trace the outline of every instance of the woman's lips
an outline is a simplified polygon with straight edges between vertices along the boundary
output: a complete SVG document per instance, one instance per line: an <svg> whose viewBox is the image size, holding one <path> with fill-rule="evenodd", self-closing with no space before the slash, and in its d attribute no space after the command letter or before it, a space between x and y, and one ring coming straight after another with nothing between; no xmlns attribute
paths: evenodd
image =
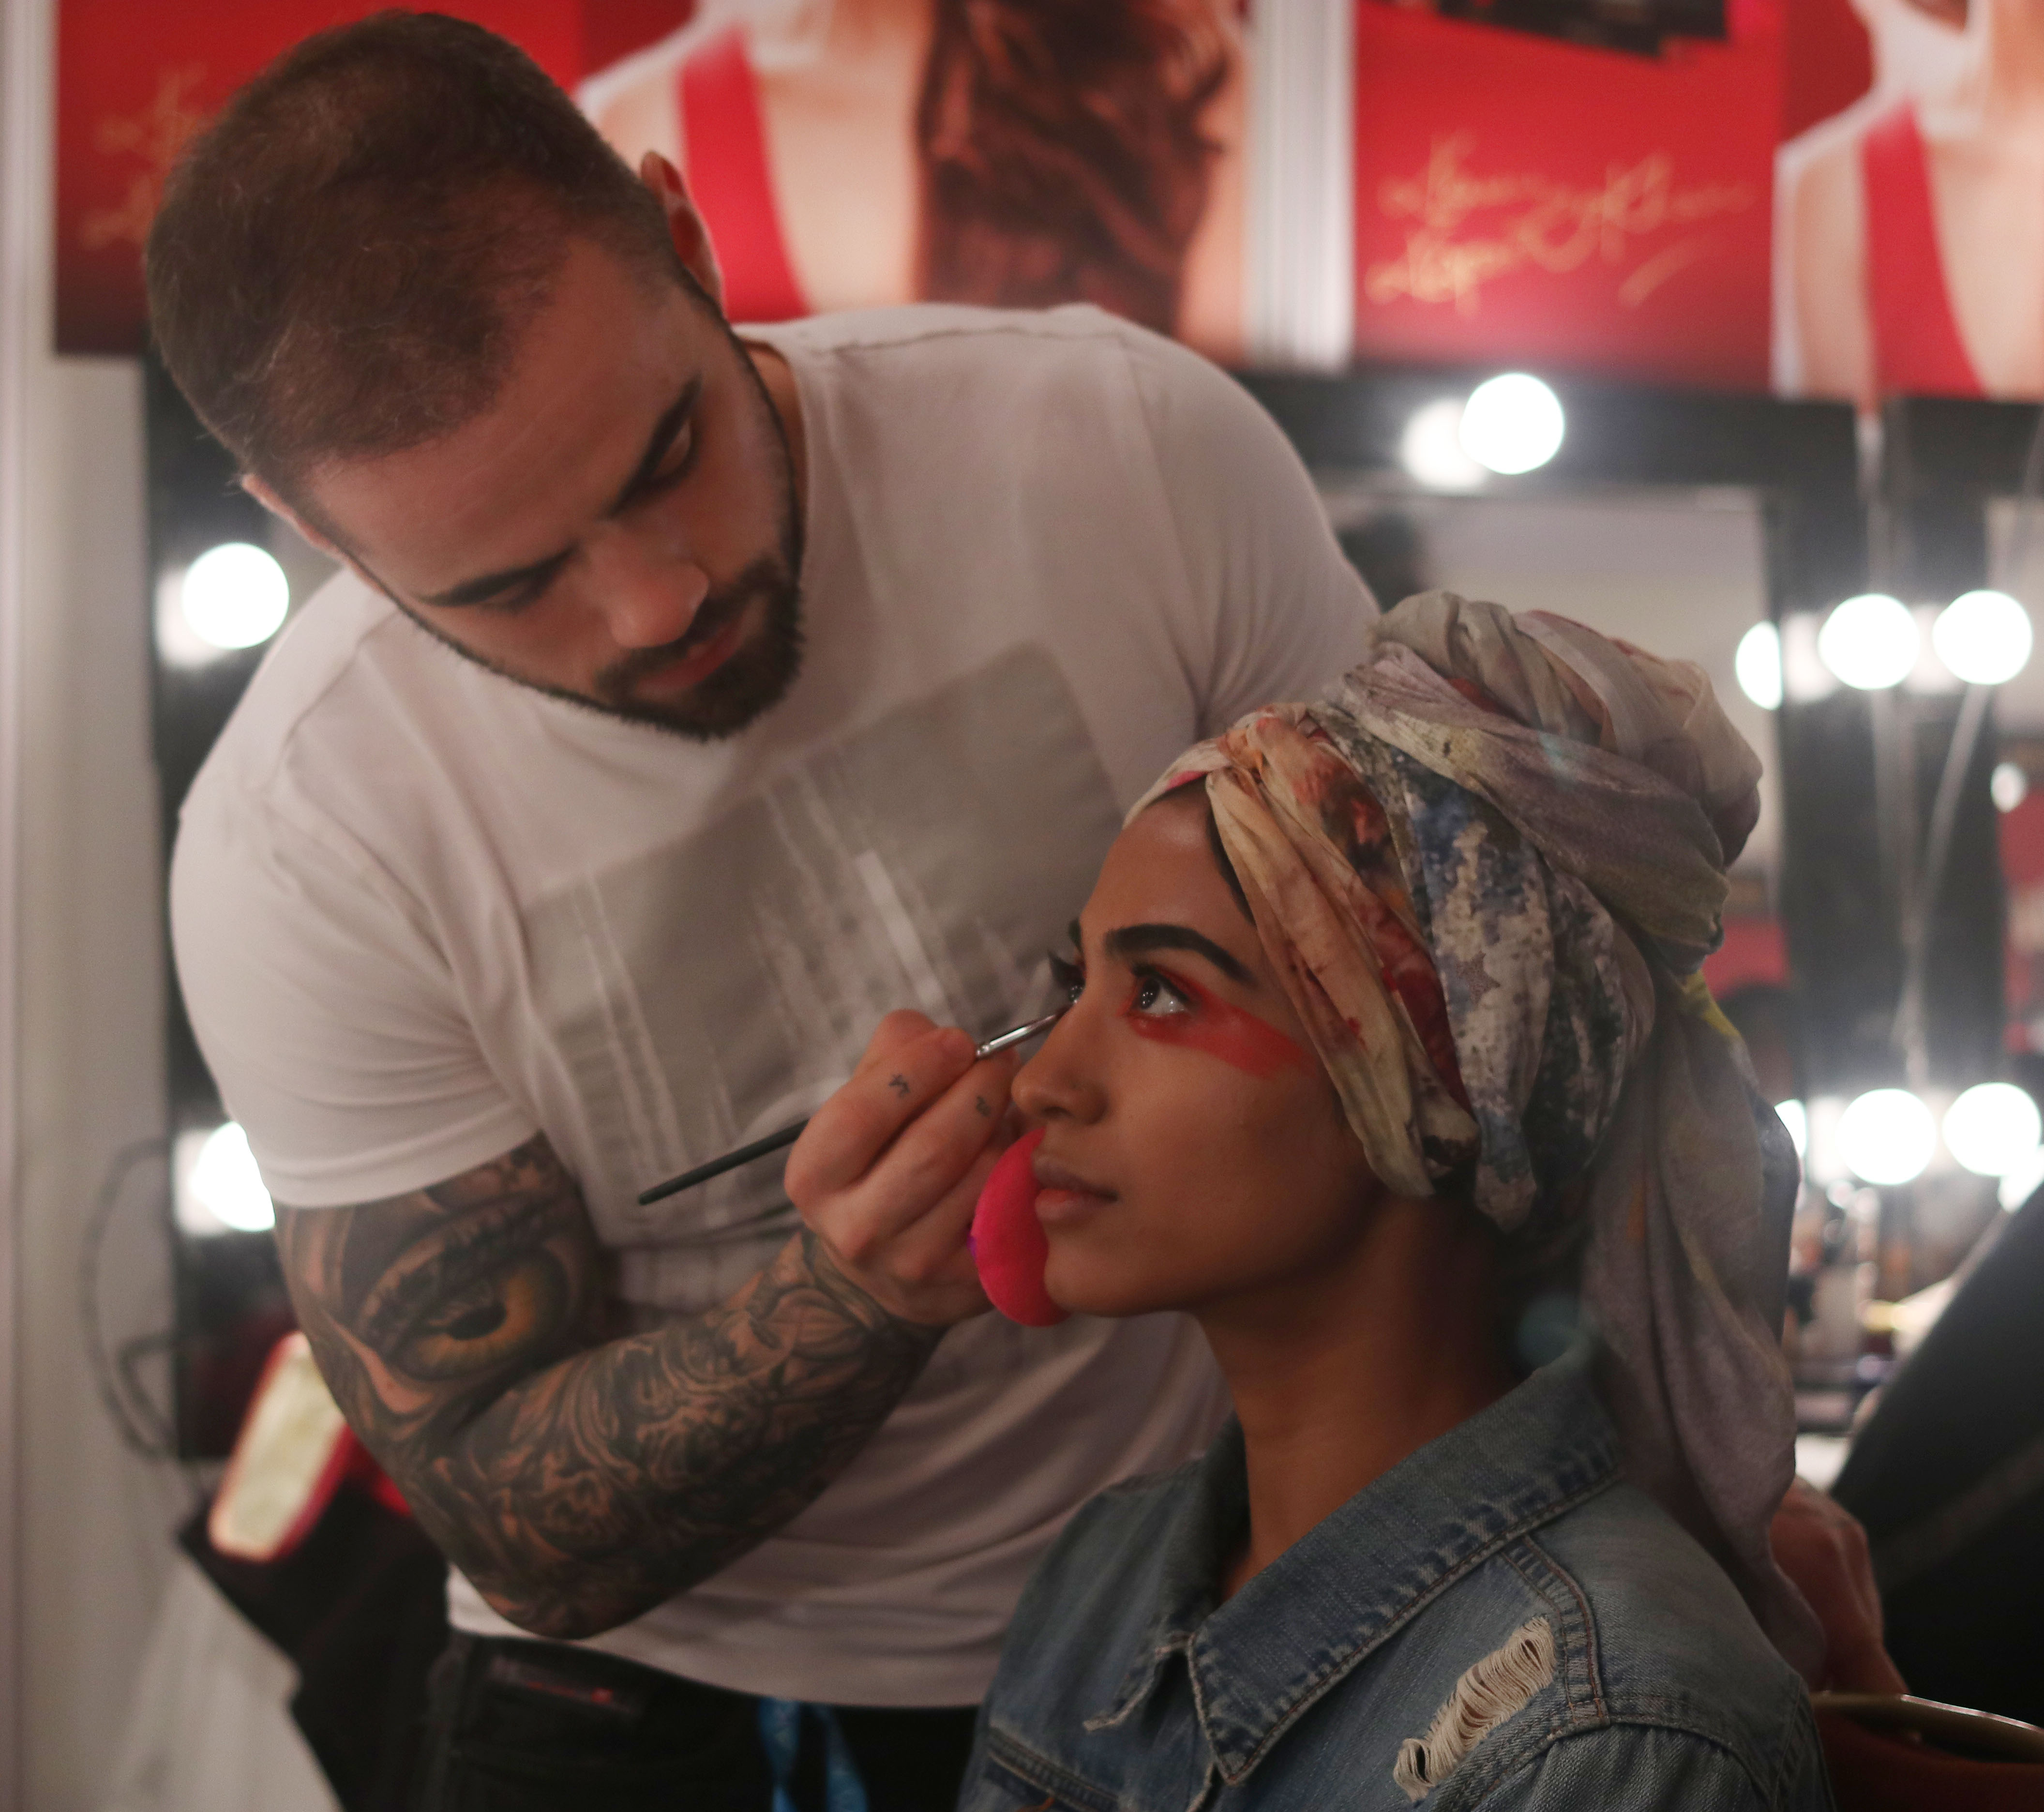
<svg viewBox="0 0 2044 1812"><path fill-rule="evenodd" d="M1078 1218L1118 1198L1115 1191L1089 1181L1051 1158L1039 1148L1032 1165L1039 1187L1035 1206L1039 1222L1047 1226Z"/></svg>

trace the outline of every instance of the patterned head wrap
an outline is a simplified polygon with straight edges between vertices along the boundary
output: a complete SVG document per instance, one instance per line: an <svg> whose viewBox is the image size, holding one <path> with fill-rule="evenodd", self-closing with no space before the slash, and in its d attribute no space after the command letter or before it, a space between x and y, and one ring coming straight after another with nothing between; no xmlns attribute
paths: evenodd
<svg viewBox="0 0 2044 1812"><path fill-rule="evenodd" d="M1697 971L1720 938L1726 869L1758 819L1760 762L1725 717L1700 668L1655 658L1573 622L1432 592L1407 600L1375 625L1368 654L1326 702L1266 707L1185 756L1132 812L1200 775L1265 948L1381 1180L1402 1195L1462 1195L1520 1247L1581 1247L1583 1307L1604 1349L1604 1382L1633 1474L1728 1568L1778 1647L1808 1672L1823 1651L1809 1610L1770 1558L1766 1530L1793 1472L1793 1400L1778 1340L1788 1210L1796 1188L1796 1160Z"/></svg>

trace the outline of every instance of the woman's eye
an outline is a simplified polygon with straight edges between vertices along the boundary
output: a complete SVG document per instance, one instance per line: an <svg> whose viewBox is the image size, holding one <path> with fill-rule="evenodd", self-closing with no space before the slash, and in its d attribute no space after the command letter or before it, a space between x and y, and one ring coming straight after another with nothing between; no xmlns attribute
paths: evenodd
<svg viewBox="0 0 2044 1812"><path fill-rule="evenodd" d="M1084 988L1085 974L1082 967L1051 953L1047 958L1054 987L1069 1004L1076 1005Z"/></svg>
<svg viewBox="0 0 2044 1812"><path fill-rule="evenodd" d="M1191 1005L1188 998L1158 971L1144 970L1136 971L1135 991L1131 1002L1130 1012L1156 1019L1188 1013Z"/></svg>

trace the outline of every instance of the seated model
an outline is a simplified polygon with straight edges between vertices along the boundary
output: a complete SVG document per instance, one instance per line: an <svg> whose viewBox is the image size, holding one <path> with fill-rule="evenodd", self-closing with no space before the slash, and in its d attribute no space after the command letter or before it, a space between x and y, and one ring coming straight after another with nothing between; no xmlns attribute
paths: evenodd
<svg viewBox="0 0 2044 1812"><path fill-rule="evenodd" d="M1043 1134L1035 1159L1050 1298L1090 1315L1185 1310L1202 1325L1229 1383L1237 1417L1201 1460L1112 1489L1081 1509L1028 1587L982 1718L962 1808L1819 1808L1831 1801L1799 1663L1818 1647L1805 1606L1770 1560L1765 1531L1792 1473L1792 1398L1775 1338L1793 1154L1696 971L1717 937L1726 868L1757 817L1758 760L1725 721L1700 671L1628 650L1576 625L1432 594L1400 606L1331 703L1269 707L1193 751L1132 815L1076 927L1068 1013L1016 1083L1016 1100Z"/></svg>

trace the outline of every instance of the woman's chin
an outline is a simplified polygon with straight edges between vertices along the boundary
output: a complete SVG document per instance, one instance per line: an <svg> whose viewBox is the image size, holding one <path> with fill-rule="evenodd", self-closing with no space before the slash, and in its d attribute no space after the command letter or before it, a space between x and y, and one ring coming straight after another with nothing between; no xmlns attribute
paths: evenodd
<svg viewBox="0 0 2044 1812"><path fill-rule="evenodd" d="M1128 1267L1107 1265L1084 1254L1061 1251L1054 1241L1047 1261L1044 1276L1045 1289L1052 1301L1070 1314L1108 1318L1122 1318L1180 1307L1179 1298L1162 1278L1132 1272Z"/></svg>

